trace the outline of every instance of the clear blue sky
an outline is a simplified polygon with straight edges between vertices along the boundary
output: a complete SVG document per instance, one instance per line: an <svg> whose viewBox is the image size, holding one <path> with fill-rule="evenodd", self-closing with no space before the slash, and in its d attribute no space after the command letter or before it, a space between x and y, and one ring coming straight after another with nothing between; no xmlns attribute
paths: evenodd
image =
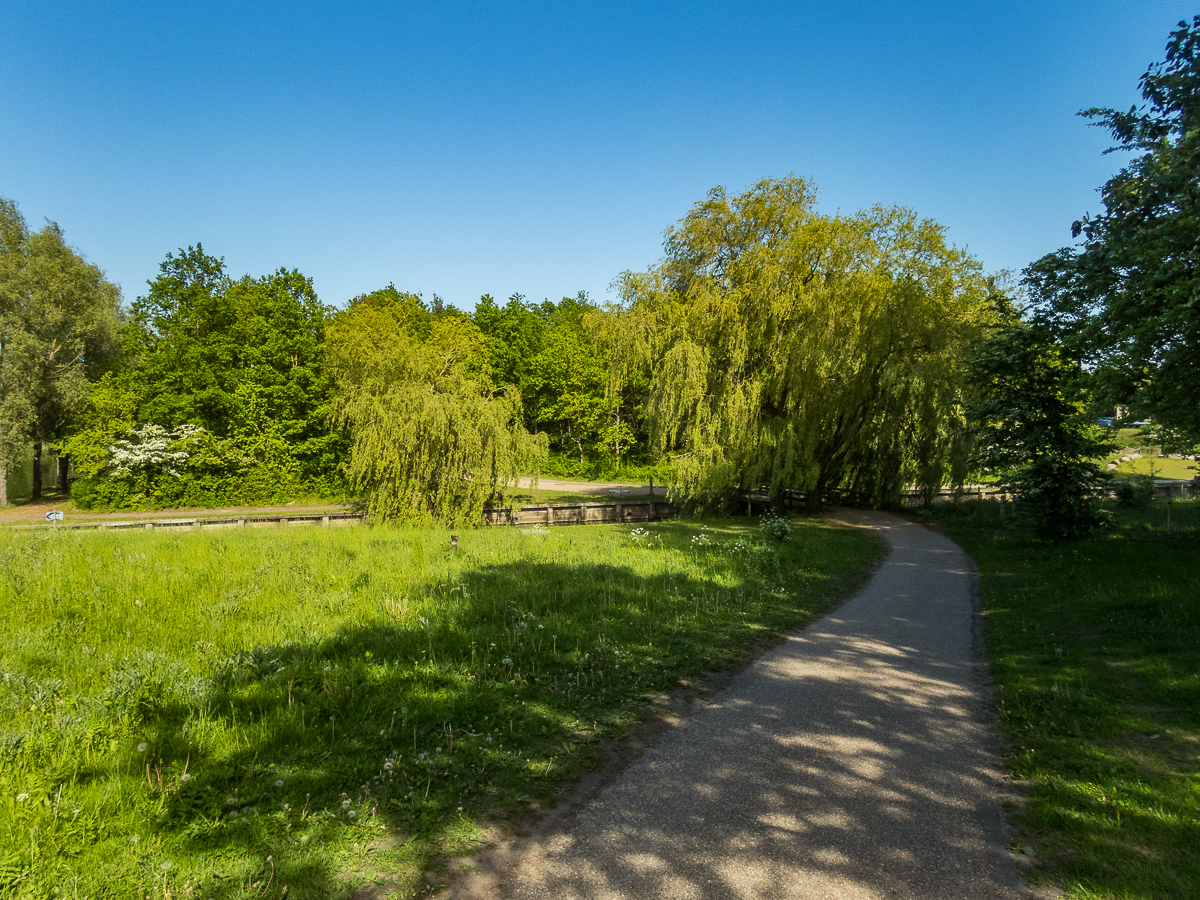
<svg viewBox="0 0 1200 900"><path fill-rule="evenodd" d="M482 293L556 299L583 290L602 301L619 271L649 267L661 256L661 233L717 183L736 191L766 176L805 175L819 185L822 210L850 212L877 202L904 205L948 227L950 241L973 252L987 269L1019 268L1070 241L1071 220L1101 207L1096 190L1120 165L1120 155L1101 156L1108 137L1073 114L1089 106L1127 107L1138 101L1137 78L1162 55L1170 29L1198 10L1155 0L1061 0L1057 2L694 3L212 2L7 2L0 23L0 195L17 201L31 226L56 219L71 242L121 286L127 301L142 293L167 252L199 241L237 276L298 267L330 304L389 283L470 308Z"/></svg>

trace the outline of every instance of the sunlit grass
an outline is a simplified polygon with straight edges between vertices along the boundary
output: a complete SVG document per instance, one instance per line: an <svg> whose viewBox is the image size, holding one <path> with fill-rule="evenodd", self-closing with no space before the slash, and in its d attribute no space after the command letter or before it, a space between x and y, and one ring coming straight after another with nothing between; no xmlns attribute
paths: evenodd
<svg viewBox="0 0 1200 900"><path fill-rule="evenodd" d="M617 735L645 713L648 695L740 658L748 648L810 619L851 588L882 552L874 537L809 520L780 545L740 522L482 530L462 533L455 553L446 531L379 528L226 530L180 533L0 532L0 895L22 897L280 897L344 896L359 881L383 880L384 888L408 895L436 854L469 844L479 823L520 816L534 803L551 804L573 777L594 762L601 737Z"/></svg>
<svg viewBox="0 0 1200 900"><path fill-rule="evenodd" d="M997 505L965 506L957 516L945 509L937 518L976 561L980 571L988 648L1000 720L1011 741L1007 762L1009 773L1030 783L1030 803L1019 818L1022 852L1029 853L1035 876L1062 882L1071 898L1200 898L1200 503L1176 501L1172 506L1172 530L1168 534L1165 502L1140 510L1115 510L1117 529L1092 540L1059 544L1038 542L996 515Z"/></svg>

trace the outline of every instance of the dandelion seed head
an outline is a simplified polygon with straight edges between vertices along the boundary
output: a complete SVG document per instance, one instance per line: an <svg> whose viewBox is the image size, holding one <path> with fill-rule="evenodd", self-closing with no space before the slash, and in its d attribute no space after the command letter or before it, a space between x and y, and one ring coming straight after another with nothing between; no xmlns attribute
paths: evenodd
<svg viewBox="0 0 1200 900"><path fill-rule="evenodd" d="M181 783L186 783L190 781L192 776L188 773L183 773L180 777Z"/></svg>
<svg viewBox="0 0 1200 900"><path fill-rule="evenodd" d="M140 753L145 753L149 745L145 742L142 742L137 745L137 751Z"/></svg>
<svg viewBox="0 0 1200 900"><path fill-rule="evenodd" d="M283 780L277 780L275 783L275 787L277 788L281 788L285 785Z"/></svg>

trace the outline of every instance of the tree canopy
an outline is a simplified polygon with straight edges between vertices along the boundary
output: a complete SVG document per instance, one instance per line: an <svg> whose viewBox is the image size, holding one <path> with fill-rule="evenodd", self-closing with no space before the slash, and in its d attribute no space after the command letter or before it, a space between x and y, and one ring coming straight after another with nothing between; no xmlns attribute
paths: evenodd
<svg viewBox="0 0 1200 900"><path fill-rule="evenodd" d="M0 505L7 505L6 477L9 460L32 441L40 448L42 442L60 437L87 400L90 385L113 355L119 324L119 292L97 267L85 261L66 241L60 228L52 221L35 233L29 229L14 202L0 198ZM35 467L34 496L40 492L40 467Z"/></svg>
<svg viewBox="0 0 1200 900"><path fill-rule="evenodd" d="M983 470L997 473L1020 498L1022 515L1029 519L1039 536L1052 539L1081 537L1106 521L1097 506L1097 488L1104 480L1094 460L1112 447L1104 441L1088 411L1092 398L1088 380L1079 363L1044 329L1017 320L999 324L976 348L971 361L972 398L968 412L977 434L976 462Z"/></svg>
<svg viewBox="0 0 1200 900"><path fill-rule="evenodd" d="M295 270L280 269L270 276L231 279L222 262L197 245L167 256L146 294L134 300L122 341L123 365L95 387L89 409L66 444L81 478L74 491L80 503L104 505L251 502L281 499L302 490L336 490L345 440L327 425L333 383L324 363L324 330L330 312L317 298L310 280ZM132 470L115 466L113 450L123 442L136 441L147 425L171 435L184 425L200 428L188 439L187 463L170 474L152 467Z"/></svg>
<svg viewBox="0 0 1200 900"><path fill-rule="evenodd" d="M492 378L484 335L470 318L454 312L433 313L416 297L391 288L358 298L328 328L329 359L339 385L333 421L349 429L352 440L346 469L353 485L366 494L369 513L383 520L477 525L486 500L519 476L538 473L546 452L546 437L530 435L524 428L520 392L513 384L498 388Z"/></svg>
<svg viewBox="0 0 1200 900"><path fill-rule="evenodd" d="M1165 60L1151 65L1139 82L1144 104L1124 112L1100 107L1080 113L1111 132L1117 144L1111 149L1138 154L1101 188L1105 212L1075 221L1072 235L1083 238L1082 247L1068 247L1043 257L1026 270L1026 278L1044 320L1071 349L1097 371L1101 393L1109 403L1132 404L1139 413L1200 438L1200 192L1200 17L1180 23L1167 42Z"/></svg>
<svg viewBox="0 0 1200 900"><path fill-rule="evenodd" d="M894 494L907 482L934 488L948 476L954 459L966 459L960 395L966 348L988 312L986 287L975 259L946 245L943 228L904 209L878 207L850 216L819 214L811 182L794 177L760 182L737 196L715 187L666 237L664 261L646 273L624 273L620 283L628 312L623 341L613 354L621 372L646 367L652 372L648 409L655 450L674 453L681 492L701 506L719 503L731 492L767 487L772 496L791 489L814 494L839 485L865 490L877 500Z"/></svg>

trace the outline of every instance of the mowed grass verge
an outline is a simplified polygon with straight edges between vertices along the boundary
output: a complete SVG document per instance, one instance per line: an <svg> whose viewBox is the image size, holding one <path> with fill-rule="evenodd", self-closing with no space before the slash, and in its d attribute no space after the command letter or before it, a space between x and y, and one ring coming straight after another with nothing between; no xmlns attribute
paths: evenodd
<svg viewBox="0 0 1200 900"><path fill-rule="evenodd" d="M980 571L986 635L999 719L1010 740L1007 759L1009 775L1029 782L1030 801L1017 817L1023 837L1017 849L1029 860L1033 878L1061 882L1070 898L1120 898L1130 900L1200 897L1200 504L1174 502L1170 532L1165 502L1142 510L1115 510L1116 530L1085 542L1056 544L1039 542L997 514L996 504L964 504L958 516L947 510L936 514L948 533L975 559Z"/></svg>
<svg viewBox="0 0 1200 900"><path fill-rule="evenodd" d="M453 553L448 532L377 527L126 533L0 531L0 895L17 897L343 897L371 883L380 895L412 896L441 855L469 850L482 822L513 821L536 803L551 805L577 775L596 761L600 739L619 735L646 713L648 695L740 659L753 647L809 621L857 586L884 552L877 536L803 519L782 545L744 521L463 532Z"/></svg>

